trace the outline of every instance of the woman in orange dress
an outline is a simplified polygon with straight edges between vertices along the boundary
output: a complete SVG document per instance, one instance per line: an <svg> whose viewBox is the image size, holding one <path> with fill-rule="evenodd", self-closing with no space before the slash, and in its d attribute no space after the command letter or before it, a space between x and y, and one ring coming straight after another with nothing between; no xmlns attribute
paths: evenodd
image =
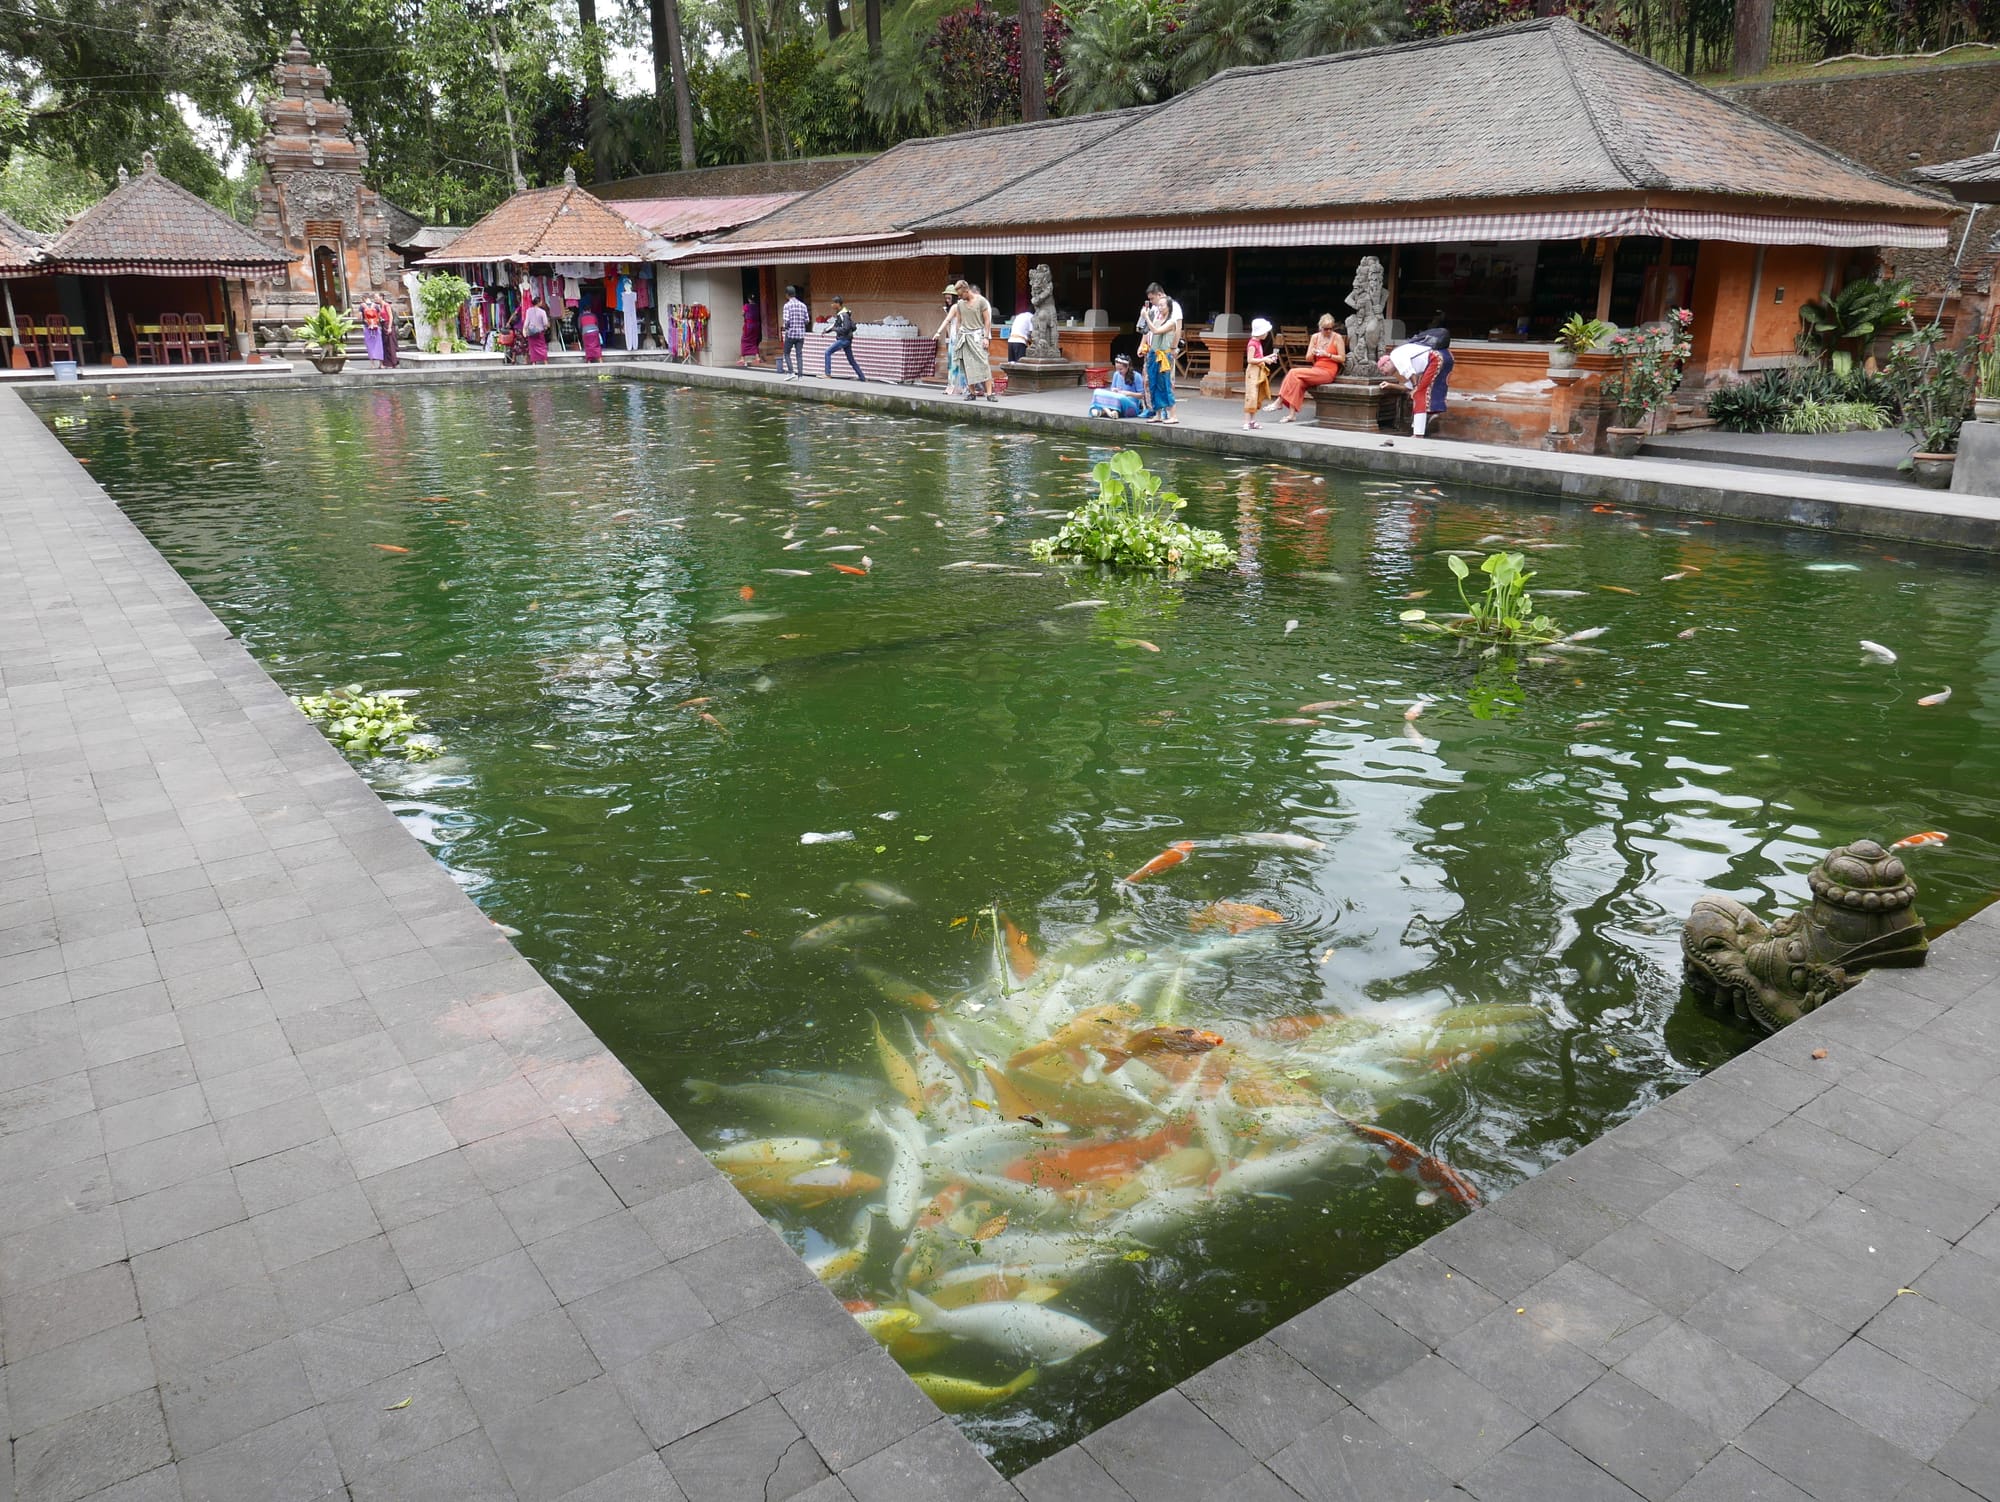
<svg viewBox="0 0 2000 1502"><path fill-rule="evenodd" d="M1337 379L1346 355L1345 340L1331 313L1321 315L1318 329L1309 342L1306 365L1294 368L1285 375L1277 399L1278 403L1288 409L1281 422L1294 422L1303 406L1307 391Z"/></svg>

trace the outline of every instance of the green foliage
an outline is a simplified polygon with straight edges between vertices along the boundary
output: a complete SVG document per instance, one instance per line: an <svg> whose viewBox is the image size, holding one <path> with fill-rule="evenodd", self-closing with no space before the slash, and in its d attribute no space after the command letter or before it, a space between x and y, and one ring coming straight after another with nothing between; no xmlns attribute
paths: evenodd
<svg viewBox="0 0 2000 1502"><path fill-rule="evenodd" d="M1672 397L1691 351L1692 311L1686 308L1673 310L1661 321L1612 335L1608 346L1618 363L1603 381L1603 402L1617 413L1621 425L1636 426Z"/></svg>
<svg viewBox="0 0 2000 1502"><path fill-rule="evenodd" d="M319 307L296 329L296 337L309 348L331 355L345 352L347 339L360 325L340 309L329 307Z"/></svg>
<svg viewBox="0 0 2000 1502"><path fill-rule="evenodd" d="M1887 374L1899 397L1902 427L1916 442L1918 452L1933 454L1955 453L1961 428L1970 413L1973 390L1970 353L1949 348L1941 324L1935 321L1902 337L1894 344Z"/></svg>
<svg viewBox="0 0 2000 1502"><path fill-rule="evenodd" d="M2000 340L1990 335L1977 346L1974 362L1974 372L1976 384L1976 395L1981 398L2000 398Z"/></svg>
<svg viewBox="0 0 2000 1502"><path fill-rule="evenodd" d="M1804 342L1823 354L1850 353L1841 346L1863 349L1875 336L1905 328L1910 324L1911 284L1906 280L1856 279L1845 284L1832 297L1811 300L1801 306L1799 314Z"/></svg>
<svg viewBox="0 0 2000 1502"><path fill-rule="evenodd" d="M1716 388L1708 394L1705 413L1724 431L1749 433L1779 430L1793 400L1781 383L1768 379L1778 372L1766 372L1756 378Z"/></svg>
<svg viewBox="0 0 2000 1502"><path fill-rule="evenodd" d="M1427 611L1416 608L1402 612L1398 619L1426 630L1448 632L1467 638L1497 644L1543 644L1561 639L1562 632L1550 616L1535 611L1527 584L1534 576L1523 553L1497 552L1484 556L1478 570L1487 577L1484 589L1476 598L1467 595L1465 586L1472 573L1464 558L1453 553L1447 560L1466 611L1463 617L1441 623L1431 620Z"/></svg>
<svg viewBox="0 0 2000 1502"><path fill-rule="evenodd" d="M1099 461L1092 471L1099 493L1067 517L1055 537L1035 540L1029 548L1038 560L1078 559L1127 568L1195 572L1207 567L1229 567L1235 555L1220 533L1190 526L1177 517L1186 500L1164 489L1161 479L1146 468L1136 451L1121 450L1108 462Z"/></svg>
<svg viewBox="0 0 2000 1502"><path fill-rule="evenodd" d="M1259 65L1271 61L1277 48L1277 15L1274 0L1192 0L1176 36L1177 54L1170 71L1175 87L1184 90L1199 84L1215 73L1231 67Z"/></svg>
<svg viewBox="0 0 2000 1502"><path fill-rule="evenodd" d="M1879 431L1889 426L1889 416L1882 408L1866 402L1850 401L1822 401L1809 396L1794 403L1783 415L1779 423L1779 431L1797 434L1828 434L1849 431Z"/></svg>
<svg viewBox="0 0 2000 1502"><path fill-rule="evenodd" d="M472 288L462 277L450 272L439 272L420 278L417 284L417 298L424 320L438 328L439 334L433 343L433 352L449 353L457 346L453 329L459 310L471 297Z"/></svg>
<svg viewBox="0 0 2000 1502"><path fill-rule="evenodd" d="M1557 331L1555 342L1558 347L1575 355L1587 354L1611 334L1612 325L1593 318L1587 318L1579 312L1572 314Z"/></svg>
<svg viewBox="0 0 2000 1502"><path fill-rule="evenodd" d="M1059 99L1064 113L1079 114L1118 109L1154 102L1169 71L1163 45L1172 10L1145 0L1095 0L1071 18Z"/></svg>
<svg viewBox="0 0 2000 1502"><path fill-rule="evenodd" d="M46 234L58 233L70 218L102 197L108 189L107 183L86 166L76 165L28 150L16 150L0 168L0 210L30 229Z"/></svg>
<svg viewBox="0 0 2000 1502"><path fill-rule="evenodd" d="M365 693L359 684L316 695L292 696L292 702L337 746L351 756L363 759L384 756L399 756L412 761L433 759L442 753L442 744L433 736L424 734L420 720L397 695Z"/></svg>
<svg viewBox="0 0 2000 1502"><path fill-rule="evenodd" d="M1409 32L1403 7L1394 0L1293 0L1280 32L1280 55L1289 60L1386 45L1401 39Z"/></svg>

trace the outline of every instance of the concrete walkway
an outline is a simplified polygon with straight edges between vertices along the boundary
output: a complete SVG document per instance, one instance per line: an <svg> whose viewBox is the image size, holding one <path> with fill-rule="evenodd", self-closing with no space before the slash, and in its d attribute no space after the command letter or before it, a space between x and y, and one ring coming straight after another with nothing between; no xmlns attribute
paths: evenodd
<svg viewBox="0 0 2000 1502"><path fill-rule="evenodd" d="M1901 487L1916 486L1898 467L1914 451L1914 442L1900 430L1812 435L1780 433L1734 433L1713 427L1657 435L1646 440L1641 449L1642 457L1750 467L1802 476L1836 476Z"/></svg>
<svg viewBox="0 0 2000 1502"><path fill-rule="evenodd" d="M1443 1502L1967 1502L2000 1497L2000 909L1942 940L1926 970L1875 979L1414 1250L1014 1480L1002 1481L870 1341L308 724L17 398L0 395L0 984L0 1502L312 1502L312 1498L876 1502Z"/></svg>

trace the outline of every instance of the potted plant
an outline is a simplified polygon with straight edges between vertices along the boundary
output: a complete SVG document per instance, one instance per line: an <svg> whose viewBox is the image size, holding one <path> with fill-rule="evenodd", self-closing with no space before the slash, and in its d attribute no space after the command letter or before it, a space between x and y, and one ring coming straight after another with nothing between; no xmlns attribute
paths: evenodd
<svg viewBox="0 0 2000 1502"><path fill-rule="evenodd" d="M1838 362L1838 357L1865 360L1869 346L1878 337L1910 326L1911 284L1907 279L1881 281L1864 277L1844 284L1833 296L1807 301L1799 310L1803 345Z"/></svg>
<svg viewBox="0 0 2000 1502"><path fill-rule="evenodd" d="M460 308L470 300L472 289L463 278L453 273L443 272L421 278L417 284L417 300L424 322L437 331L424 345L426 352L450 354L459 346L453 331Z"/></svg>
<svg viewBox="0 0 2000 1502"><path fill-rule="evenodd" d="M1586 318L1580 313L1573 313L1557 332L1549 362L1549 373L1556 374L1575 371L1579 357L1591 351L1612 332L1610 325L1593 318Z"/></svg>
<svg viewBox="0 0 2000 1502"><path fill-rule="evenodd" d="M327 376L337 374L345 367L347 339L359 325L340 309L324 305L306 319L296 331L296 335L305 346L308 356L319 371Z"/></svg>
<svg viewBox="0 0 2000 1502"><path fill-rule="evenodd" d="M1658 322L1610 336L1609 348L1617 363L1603 380L1602 405L1613 413L1615 421L1604 429L1605 451L1613 457L1632 458L1652 429L1653 417L1678 388L1684 364L1691 352L1692 311L1678 308Z"/></svg>
<svg viewBox="0 0 2000 1502"><path fill-rule="evenodd" d="M1975 420L2000 423L2000 337L1988 336L1978 347L1975 359L1975 376L1976 386L1973 406Z"/></svg>
<svg viewBox="0 0 2000 1502"><path fill-rule="evenodd" d="M1947 348L1942 323L1935 321L1896 340L1887 372L1900 404L1902 429L1916 442L1910 461L1912 472L1919 485L1941 490L1950 484L1961 428L1971 409L1973 385L1968 354Z"/></svg>

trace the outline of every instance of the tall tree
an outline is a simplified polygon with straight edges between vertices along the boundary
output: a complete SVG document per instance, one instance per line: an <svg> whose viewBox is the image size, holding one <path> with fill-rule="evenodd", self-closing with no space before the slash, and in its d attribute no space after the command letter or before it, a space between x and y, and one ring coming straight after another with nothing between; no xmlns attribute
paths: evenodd
<svg viewBox="0 0 2000 1502"><path fill-rule="evenodd" d="M1047 115L1045 35L1042 0L1019 0L1020 111L1023 122L1041 121Z"/></svg>
<svg viewBox="0 0 2000 1502"><path fill-rule="evenodd" d="M882 0L863 0L868 55L871 60L878 59L882 51Z"/></svg>
<svg viewBox="0 0 2000 1502"><path fill-rule="evenodd" d="M1178 31L1179 53L1174 62L1172 76L1177 88L1184 90L1197 85L1216 73L1236 66L1252 66L1268 62L1275 51L1277 26L1271 0L1196 0Z"/></svg>
<svg viewBox="0 0 2000 1502"><path fill-rule="evenodd" d="M756 100L764 162L773 160L768 110L762 61L762 40L759 34L755 0L737 0L740 27L744 42L749 73Z"/></svg>
<svg viewBox="0 0 2000 1502"><path fill-rule="evenodd" d="M824 9L829 40L838 40L847 29L842 13L841 0L824 0Z"/></svg>
<svg viewBox="0 0 2000 1502"><path fill-rule="evenodd" d="M1065 47L1061 99L1065 114L1081 114L1151 103L1157 97L1161 80L1160 39L1144 0L1100 0L1076 16Z"/></svg>
<svg viewBox="0 0 2000 1502"><path fill-rule="evenodd" d="M664 101L670 89L674 107L674 125L679 147L679 158L683 169L693 169L697 163L691 94L683 45L679 0L649 0L656 98L661 102L662 125L665 125Z"/></svg>
<svg viewBox="0 0 2000 1502"><path fill-rule="evenodd" d="M1404 7L1393 0L1296 0L1282 30L1280 52L1287 59L1313 57L1387 44L1399 39L1406 30Z"/></svg>
<svg viewBox="0 0 2000 1502"><path fill-rule="evenodd" d="M594 179L609 177L604 144L606 137L604 43L598 24L596 0L576 0L582 51L587 132Z"/></svg>
<svg viewBox="0 0 2000 1502"><path fill-rule="evenodd" d="M1742 77L1761 73L1768 67L1770 58L1774 9L1772 0L1734 0L1734 41L1732 71L1735 76Z"/></svg>

